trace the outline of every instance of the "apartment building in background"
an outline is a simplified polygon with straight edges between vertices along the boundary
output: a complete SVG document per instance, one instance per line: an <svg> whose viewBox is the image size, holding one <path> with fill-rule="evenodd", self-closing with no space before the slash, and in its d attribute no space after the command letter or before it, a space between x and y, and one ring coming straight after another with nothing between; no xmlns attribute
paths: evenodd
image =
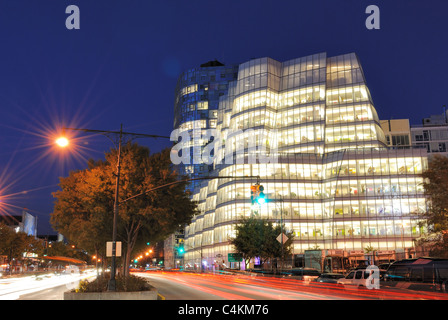
<svg viewBox="0 0 448 320"><path fill-rule="evenodd" d="M409 119L393 119L389 120L380 120L381 126L385 134L386 139L386 143L388 147L397 148L401 149L410 147L412 143L411 133L411 129Z"/></svg>
<svg viewBox="0 0 448 320"><path fill-rule="evenodd" d="M448 125L446 111L445 109L443 114L435 115L431 115L430 117L422 119L422 124L418 125L411 125L411 131L412 145L417 147L421 147L426 149L429 155L433 155L437 154L441 155L448 156Z"/></svg>

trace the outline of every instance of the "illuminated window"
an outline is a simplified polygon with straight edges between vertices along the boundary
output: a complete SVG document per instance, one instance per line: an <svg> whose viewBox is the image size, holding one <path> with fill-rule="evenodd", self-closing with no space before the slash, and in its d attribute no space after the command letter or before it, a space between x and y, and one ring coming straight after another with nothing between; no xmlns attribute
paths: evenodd
<svg viewBox="0 0 448 320"><path fill-rule="evenodd" d="M197 109L200 110L204 110L208 109L208 101L201 101L197 103Z"/></svg>
<svg viewBox="0 0 448 320"><path fill-rule="evenodd" d="M182 94L180 95L185 95L187 94L196 92L198 89L198 85L196 84L192 84L192 85L182 88L180 93Z"/></svg>

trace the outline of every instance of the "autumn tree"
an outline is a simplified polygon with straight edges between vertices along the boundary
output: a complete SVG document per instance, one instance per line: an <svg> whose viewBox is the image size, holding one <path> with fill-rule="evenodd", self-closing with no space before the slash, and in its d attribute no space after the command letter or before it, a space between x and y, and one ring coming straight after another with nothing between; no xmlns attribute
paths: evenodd
<svg viewBox="0 0 448 320"><path fill-rule="evenodd" d="M50 219L54 229L65 236L71 243L90 252L99 253L105 257L105 243L109 240L112 233L112 222L111 215L113 208L113 179L110 165L106 162L89 160L88 165L88 169L70 172L68 177L60 178L60 185L61 190L54 193L53 195L56 199L53 212Z"/></svg>
<svg viewBox="0 0 448 320"><path fill-rule="evenodd" d="M44 246L43 241L33 236L27 234L23 232L16 232L4 223L0 223L0 255L4 255L8 257L9 264L12 265L13 261L24 261L24 254L33 253L39 255L43 254Z"/></svg>
<svg viewBox="0 0 448 320"><path fill-rule="evenodd" d="M256 217L250 217L248 218L243 218L235 227L235 237L229 240L234 247L237 253L241 254L245 262L247 269L250 260L258 256L263 264L269 260L277 258L283 259L291 254L293 234L287 234L288 240L282 245L277 239L283 230L282 225L278 224L274 225L272 221Z"/></svg>
<svg viewBox="0 0 448 320"><path fill-rule="evenodd" d="M117 241L123 241L123 259L124 273L128 275L128 270L125 266L129 265L133 251L139 244L147 241L154 242L163 239L184 224L190 222L196 210L196 206L190 199L185 190L186 182L178 183L149 192L147 191L179 180L179 176L172 166L170 159L170 150L166 149L161 152L150 155L149 150L135 143L128 143L122 147L119 201L119 215L117 223ZM51 219L54 228L70 240L92 252L104 252L106 241L111 241L116 168L117 164L117 150L112 150L105 155L105 161L89 161L87 169L71 172L68 177L59 179L61 190L54 193L56 200ZM140 195L128 201L124 201L136 195Z"/></svg>
<svg viewBox="0 0 448 320"><path fill-rule="evenodd" d="M61 241L57 241L48 245L46 249L45 250L47 256L59 256L73 258L84 261L87 261L88 257L87 253L82 249L84 248L78 248L75 246L71 244L66 244L65 242Z"/></svg>
<svg viewBox="0 0 448 320"><path fill-rule="evenodd" d="M425 191L425 193L428 197L428 203L427 210L424 215L428 231L428 235L420 241L420 244L424 244L430 248L430 254L435 256L448 257L448 157L437 155L431 158L429 162L428 168L422 175L425 179L423 184Z"/></svg>

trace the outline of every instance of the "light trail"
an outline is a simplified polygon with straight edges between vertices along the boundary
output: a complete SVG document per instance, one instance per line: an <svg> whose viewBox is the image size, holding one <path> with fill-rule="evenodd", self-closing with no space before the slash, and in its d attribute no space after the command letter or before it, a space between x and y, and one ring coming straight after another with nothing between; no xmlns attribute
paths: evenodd
<svg viewBox="0 0 448 320"><path fill-rule="evenodd" d="M16 300L20 298L20 296L63 285L67 285L67 291L76 288L81 280L94 277L96 276L96 272L92 271L92 272L61 275L54 275L30 276L12 278L0 279L0 300Z"/></svg>
<svg viewBox="0 0 448 320"><path fill-rule="evenodd" d="M136 273L140 276L164 278L194 289L209 293L224 299L239 300L245 299L268 300L448 300L448 294L433 292L420 292L407 290L388 288L375 289L359 288L353 287L348 289L338 284L311 282L288 278L263 277L246 275L228 275L202 274L175 272L148 272L144 273Z"/></svg>
<svg viewBox="0 0 448 320"><path fill-rule="evenodd" d="M280 288L275 289L260 285L259 283L238 283L239 287L235 286L230 282L225 281L228 285L219 284L216 282L220 280L215 280L213 286L221 288L231 290L245 294L247 294L259 296L263 299L289 300L306 299L312 299L325 300L325 298L317 294L304 294L296 292L289 290L284 290ZM206 282L205 278L203 281Z"/></svg>
<svg viewBox="0 0 448 320"><path fill-rule="evenodd" d="M182 278L186 275L182 273L176 273L174 276L174 280L178 283L182 283L184 286L204 292L208 293L215 296L230 300L254 300L243 296L231 293L226 292L212 288L207 287L211 285L214 287L216 286L216 283L206 282L205 286L192 283L188 276L186 280ZM173 281L173 277L169 274L165 273L160 275L162 277ZM137 273L137 275L145 277L145 273ZM203 284L205 281L199 281ZM197 278L193 280L197 280Z"/></svg>

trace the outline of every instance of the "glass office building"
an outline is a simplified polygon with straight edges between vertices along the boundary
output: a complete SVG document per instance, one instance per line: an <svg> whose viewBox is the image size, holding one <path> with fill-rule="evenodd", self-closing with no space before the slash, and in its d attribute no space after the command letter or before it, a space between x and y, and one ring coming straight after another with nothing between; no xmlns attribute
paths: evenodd
<svg viewBox="0 0 448 320"><path fill-rule="evenodd" d="M190 132L195 129L200 131L212 128L216 128L219 102L219 98L227 93L229 82L235 80L237 76L238 65L225 65L215 60L203 64L198 68L191 69L181 74L178 79L175 91L174 118L174 129L184 130ZM211 168L209 165L202 163L191 163L187 164L181 164L177 167L181 175L187 175L192 178L207 176ZM194 157L193 151L198 150L199 152L206 142L192 139L191 149L190 147L191 158ZM198 183L193 181L190 186L191 191ZM200 148L194 148L196 142Z"/></svg>
<svg viewBox="0 0 448 320"><path fill-rule="evenodd" d="M185 230L185 265L192 267L239 267L228 259L228 254L234 252L229 240L234 234L234 228L240 219L255 214L285 225L286 230L294 233L293 253L296 257L313 248L325 249L348 257L362 254L366 247L374 249L377 255L408 251L413 249L413 239L418 238L424 230L419 225L420 213L425 211L426 203L420 174L427 166L426 149L389 149L357 56L353 53L328 58L325 52L280 63L270 58L253 59L238 66L237 79L229 83L226 93L219 98L216 120L216 129L227 154L235 154L244 146L241 161L225 162L216 155L212 175L225 177L204 182L196 187L192 198L199 203L199 212ZM249 176L259 176L268 200L267 204L252 206L250 198L250 188L256 181ZM248 132L252 135L260 147L256 153L273 156L270 161L248 161L254 149L249 148ZM183 90L193 84L188 82L177 91Z"/></svg>

